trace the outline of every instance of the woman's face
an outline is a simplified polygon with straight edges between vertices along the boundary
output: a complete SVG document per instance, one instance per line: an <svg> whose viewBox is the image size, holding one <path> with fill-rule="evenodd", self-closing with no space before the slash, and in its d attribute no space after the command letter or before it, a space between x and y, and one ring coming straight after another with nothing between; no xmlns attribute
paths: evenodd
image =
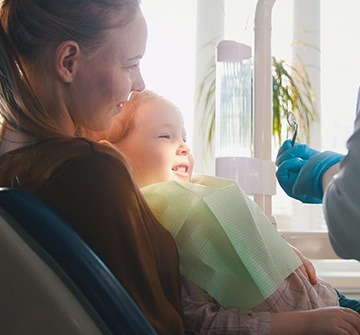
<svg viewBox="0 0 360 335"><path fill-rule="evenodd" d="M111 118L121 110L122 103L128 100L129 94L133 91L142 91L145 87L140 71L139 63L145 51L147 36L147 29L145 20L140 10L136 17L129 23L126 26L109 30L108 34L104 42L105 46L89 58L84 57L78 67L75 81L72 84L72 91L69 109L71 118L75 126L78 125L94 130L104 130L111 126Z"/></svg>
<svg viewBox="0 0 360 335"><path fill-rule="evenodd" d="M189 182L192 174L194 161L189 148L185 141L186 137L183 120L181 113L174 105L165 100L157 99L153 99L142 104L135 112L134 120L135 125L130 136L125 140L115 145L129 160L135 180L139 187L143 187L155 183L173 180ZM121 113L118 117L121 119Z"/></svg>

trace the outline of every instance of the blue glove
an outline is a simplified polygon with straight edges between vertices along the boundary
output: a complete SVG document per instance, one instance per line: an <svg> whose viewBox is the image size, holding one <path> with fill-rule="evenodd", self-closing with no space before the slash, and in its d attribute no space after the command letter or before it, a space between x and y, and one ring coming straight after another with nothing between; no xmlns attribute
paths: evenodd
<svg viewBox="0 0 360 335"><path fill-rule="evenodd" d="M324 152L320 152L313 149L306 145L296 143L292 148L290 140L286 140L279 150L276 161L278 168L276 175L280 185L288 195L305 203L321 203L323 195L322 182L322 178L325 172L333 165L339 162L344 156L340 154L328 151Z"/></svg>

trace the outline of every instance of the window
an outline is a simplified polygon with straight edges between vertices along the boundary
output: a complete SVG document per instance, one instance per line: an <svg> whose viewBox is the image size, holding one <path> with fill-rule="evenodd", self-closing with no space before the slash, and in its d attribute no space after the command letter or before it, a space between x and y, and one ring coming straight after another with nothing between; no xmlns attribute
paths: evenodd
<svg viewBox="0 0 360 335"><path fill-rule="evenodd" d="M357 91L360 81L360 44L357 40L360 35L360 22L357 17L360 10L360 2L356 0L328 0L321 2L321 110L322 126L321 147L325 150L331 150L346 153L346 140L352 132ZM142 70L147 87L156 91L174 101L182 110L188 132L188 142L192 145L193 122L196 22L196 0L152 0L143 2L142 7L148 23L149 35L147 51L142 62ZM278 187L278 194L273 198L274 212L280 228L294 230L325 230L326 226L324 222L321 205L305 205L290 199ZM225 0L225 38L253 45L254 20L256 0ZM292 52L292 35L293 1L285 0L277 0L274 5L272 16L272 43L273 55L291 62Z"/></svg>

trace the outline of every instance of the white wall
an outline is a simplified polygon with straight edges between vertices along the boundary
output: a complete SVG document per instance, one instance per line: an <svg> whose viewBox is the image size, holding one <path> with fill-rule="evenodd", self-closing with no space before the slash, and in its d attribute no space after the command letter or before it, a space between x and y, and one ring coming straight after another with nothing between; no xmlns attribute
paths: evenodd
<svg viewBox="0 0 360 335"><path fill-rule="evenodd" d="M345 143L353 128L357 90L360 85L360 21L359 17L360 9L360 1L356 0L327 0L321 2L322 10L322 103L323 118L322 122L323 144L323 148L330 150L345 152Z"/></svg>
<svg viewBox="0 0 360 335"><path fill-rule="evenodd" d="M194 75L195 61L195 34L196 0L142 0L142 9L148 25L148 37L147 50L141 64L141 69L147 88L155 91L173 101L183 112L187 130L188 141L191 145L192 139Z"/></svg>

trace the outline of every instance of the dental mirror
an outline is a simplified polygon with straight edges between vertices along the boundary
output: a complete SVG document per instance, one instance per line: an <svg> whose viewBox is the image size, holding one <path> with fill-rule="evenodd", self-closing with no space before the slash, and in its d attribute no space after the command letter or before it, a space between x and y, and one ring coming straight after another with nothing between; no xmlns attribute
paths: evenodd
<svg viewBox="0 0 360 335"><path fill-rule="evenodd" d="M291 141L291 145L294 146L297 135L298 129L298 123L294 114L290 111L286 113L286 117L288 125L292 128L293 128L294 132Z"/></svg>

